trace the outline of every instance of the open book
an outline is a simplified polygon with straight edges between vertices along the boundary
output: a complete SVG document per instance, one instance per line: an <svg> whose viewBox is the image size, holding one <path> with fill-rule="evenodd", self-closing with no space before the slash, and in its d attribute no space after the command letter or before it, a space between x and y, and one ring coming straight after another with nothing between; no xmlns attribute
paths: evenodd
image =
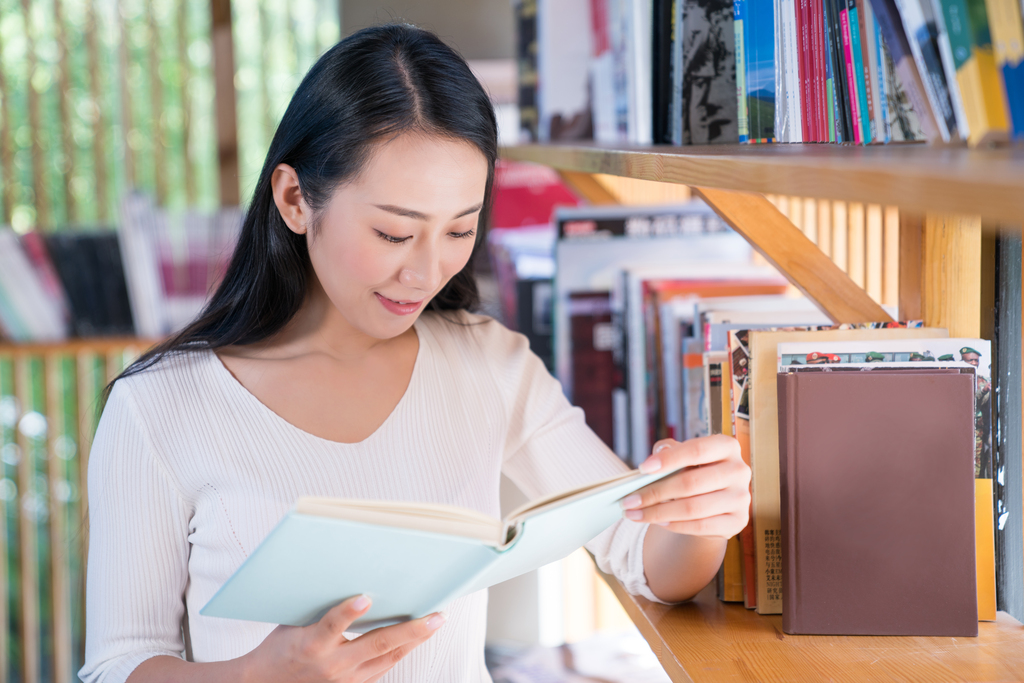
<svg viewBox="0 0 1024 683"><path fill-rule="evenodd" d="M203 615L300 626L314 623L333 606L354 595L366 594L373 600L370 610L349 629L355 633L420 617L443 608L450 601L517 576L567 556L623 517L618 501L633 492L672 473L669 469L652 474L632 471L528 503L501 521L468 509L445 505L301 497L259 546L199 612Z"/></svg>

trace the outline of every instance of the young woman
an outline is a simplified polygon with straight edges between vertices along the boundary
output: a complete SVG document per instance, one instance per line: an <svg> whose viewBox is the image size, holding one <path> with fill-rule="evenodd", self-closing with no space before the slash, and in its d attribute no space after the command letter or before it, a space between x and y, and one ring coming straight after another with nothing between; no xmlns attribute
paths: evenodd
<svg viewBox="0 0 1024 683"><path fill-rule="evenodd" d="M618 473L625 467L586 426L522 336L468 310L478 301L469 262L482 243L497 154L495 117L487 96L462 59L430 33L407 25L387 25L358 32L329 50L306 75L276 131L226 277L199 319L170 341L143 356L114 382L94 441L89 469L91 541L88 569L85 681L436 681L440 683L489 681L483 660L486 590L455 601L442 613L348 638L345 631L369 605L358 595L336 606L319 623L303 628L202 617L198 612L300 495L423 501L458 505L499 517L499 476L506 473L531 498ZM625 518L586 546L630 591L664 602L687 600L710 581L723 557L726 539L746 525L749 474L732 439L717 437L684 443L660 442L643 469L679 464L693 465L623 501Z"/></svg>

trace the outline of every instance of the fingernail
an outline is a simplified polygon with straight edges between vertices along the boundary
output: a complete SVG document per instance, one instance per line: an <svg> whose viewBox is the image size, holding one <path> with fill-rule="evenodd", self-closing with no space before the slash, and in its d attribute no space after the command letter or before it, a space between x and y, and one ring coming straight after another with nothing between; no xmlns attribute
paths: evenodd
<svg viewBox="0 0 1024 683"><path fill-rule="evenodd" d="M642 501L641 495L637 494L633 494L621 500L621 505L623 509L629 509L639 507Z"/></svg>
<svg viewBox="0 0 1024 683"><path fill-rule="evenodd" d="M653 453L657 453L669 447L669 444L665 443L660 443L653 451Z"/></svg>
<svg viewBox="0 0 1024 683"><path fill-rule="evenodd" d="M671 523L667 521L663 521L661 522L656 522L655 524L659 525L658 526L666 527Z"/></svg>
<svg viewBox="0 0 1024 683"><path fill-rule="evenodd" d="M363 611L370 605L370 601L368 597L364 595L362 595L353 602L352 607L357 611Z"/></svg>
<svg viewBox="0 0 1024 683"><path fill-rule="evenodd" d="M643 473L653 473L658 471L662 468L662 463L660 459L652 456L639 466L639 470Z"/></svg>
<svg viewBox="0 0 1024 683"><path fill-rule="evenodd" d="M629 519L633 521L638 521L642 519L644 513L639 510L628 510L624 512L624 516Z"/></svg>
<svg viewBox="0 0 1024 683"><path fill-rule="evenodd" d="M447 615L446 612L442 611L430 617L426 622L428 629L433 631L439 628L446 620Z"/></svg>

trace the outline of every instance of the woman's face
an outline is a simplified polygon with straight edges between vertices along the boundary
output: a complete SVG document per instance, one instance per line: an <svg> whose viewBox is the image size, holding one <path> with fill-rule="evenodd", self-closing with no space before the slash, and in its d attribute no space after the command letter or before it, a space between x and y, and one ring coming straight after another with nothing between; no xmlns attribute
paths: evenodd
<svg viewBox="0 0 1024 683"><path fill-rule="evenodd" d="M326 295L347 323L373 338L388 339L407 331L429 302L469 260L475 242L477 226L486 187L488 165L485 156L471 143L418 134L405 134L379 147L356 180L339 188L324 211L316 235L306 232L311 263Z"/></svg>

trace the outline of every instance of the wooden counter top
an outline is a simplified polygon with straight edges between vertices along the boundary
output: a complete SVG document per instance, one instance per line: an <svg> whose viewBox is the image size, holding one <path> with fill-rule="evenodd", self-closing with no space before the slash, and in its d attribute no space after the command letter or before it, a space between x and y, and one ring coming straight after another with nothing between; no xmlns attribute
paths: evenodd
<svg viewBox="0 0 1024 683"><path fill-rule="evenodd" d="M737 603L722 603L716 598L713 583L690 602L674 606L662 605L628 593L614 577L601 573L652 648L673 682L679 683L832 681L858 683L873 681L967 682L975 683L1024 681L1024 625L1002 611L995 622L980 622L978 638L835 636L794 636L783 634L781 615L761 616Z"/></svg>

